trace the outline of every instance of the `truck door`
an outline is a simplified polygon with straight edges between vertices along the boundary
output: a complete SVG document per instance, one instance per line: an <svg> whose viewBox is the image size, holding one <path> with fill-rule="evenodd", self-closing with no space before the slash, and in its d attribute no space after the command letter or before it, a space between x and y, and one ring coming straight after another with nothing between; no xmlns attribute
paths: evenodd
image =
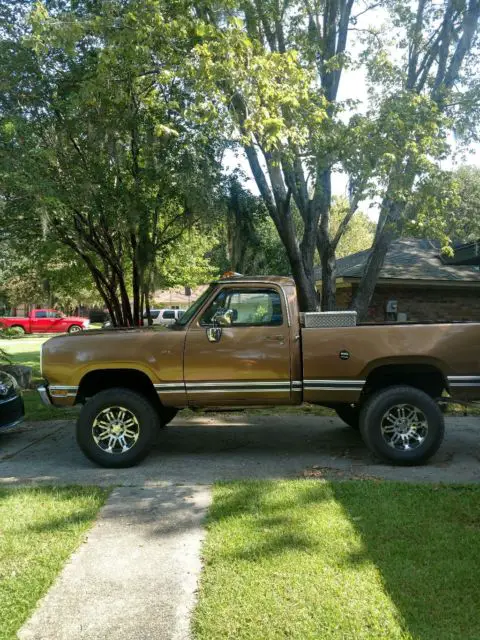
<svg viewBox="0 0 480 640"><path fill-rule="evenodd" d="M50 332L52 320L48 316L46 310L35 310L31 322L31 332L44 333Z"/></svg>
<svg viewBox="0 0 480 640"><path fill-rule="evenodd" d="M272 285L255 287L234 284L222 287L207 307L189 327L186 338L184 358L184 375L189 406L241 406L271 404L288 404L290 400L290 332L287 308L282 290Z"/></svg>

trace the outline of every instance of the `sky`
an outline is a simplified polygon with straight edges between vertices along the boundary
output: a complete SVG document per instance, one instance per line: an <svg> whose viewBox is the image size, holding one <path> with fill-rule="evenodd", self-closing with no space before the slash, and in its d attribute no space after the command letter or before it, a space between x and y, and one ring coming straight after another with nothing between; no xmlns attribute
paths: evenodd
<svg viewBox="0 0 480 640"><path fill-rule="evenodd" d="M358 108L367 107L367 91L364 71L360 69L347 69L342 72L338 95L338 101L350 99L360 100L361 104ZM452 155L441 163L441 168L447 170L452 169L462 164L466 164L480 166L480 144L473 144L461 155L452 135L449 140L452 148ZM236 151L227 150L223 162L225 171L229 173L238 168L247 176L245 186L255 194L259 193L245 156L240 149ZM379 25L385 23L386 17L384 10L374 9L358 19L357 28L366 28L373 24ZM335 195L347 195L347 176L343 173L335 172L332 177L332 190ZM373 220L378 220L378 204L372 201L361 202L360 208ZM355 52L355 41L351 39L349 49Z"/></svg>

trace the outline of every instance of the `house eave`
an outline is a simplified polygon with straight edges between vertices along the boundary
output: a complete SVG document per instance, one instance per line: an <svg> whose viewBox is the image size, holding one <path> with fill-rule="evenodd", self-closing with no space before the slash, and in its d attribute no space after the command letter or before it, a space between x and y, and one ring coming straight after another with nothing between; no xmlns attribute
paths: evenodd
<svg viewBox="0 0 480 640"><path fill-rule="evenodd" d="M425 279L384 278L378 278L376 285L393 285L403 287L423 288L426 287L449 288L480 288L480 280L471 280L467 281L463 280L447 280ZM357 284L361 281L359 277L341 277L343 286L348 285Z"/></svg>

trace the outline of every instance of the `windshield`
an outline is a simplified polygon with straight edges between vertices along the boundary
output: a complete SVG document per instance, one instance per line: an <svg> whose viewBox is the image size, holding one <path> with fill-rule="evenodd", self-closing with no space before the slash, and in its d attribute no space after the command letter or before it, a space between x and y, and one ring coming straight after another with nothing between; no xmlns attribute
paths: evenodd
<svg viewBox="0 0 480 640"><path fill-rule="evenodd" d="M199 308L200 308L211 293L215 285L210 285L204 293L188 308L182 316L177 319L176 324L183 326L187 324L194 316Z"/></svg>

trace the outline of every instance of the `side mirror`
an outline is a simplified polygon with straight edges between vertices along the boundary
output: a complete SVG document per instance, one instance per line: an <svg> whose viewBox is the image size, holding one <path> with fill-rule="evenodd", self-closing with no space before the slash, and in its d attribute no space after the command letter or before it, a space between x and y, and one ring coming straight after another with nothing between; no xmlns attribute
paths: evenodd
<svg viewBox="0 0 480 640"><path fill-rule="evenodd" d="M217 326L217 327L213 326L215 327L208 327L206 331L207 339L211 342L219 342L222 334L222 328Z"/></svg>
<svg viewBox="0 0 480 640"><path fill-rule="evenodd" d="M220 326L229 326L232 324L235 314L233 310L229 309L225 310L226 309L220 309L214 316L213 321Z"/></svg>

